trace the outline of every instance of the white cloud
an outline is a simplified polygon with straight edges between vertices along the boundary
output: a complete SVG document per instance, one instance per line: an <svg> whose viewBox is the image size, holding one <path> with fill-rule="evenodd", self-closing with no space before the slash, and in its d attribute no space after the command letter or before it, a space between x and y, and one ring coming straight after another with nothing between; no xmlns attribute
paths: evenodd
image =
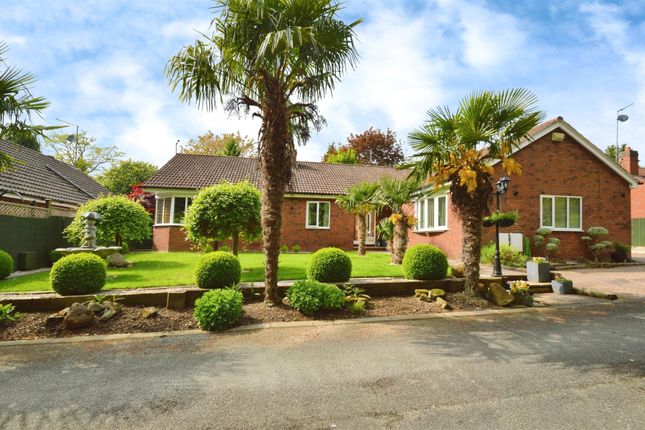
<svg viewBox="0 0 645 430"><path fill-rule="evenodd" d="M210 24L210 20L175 20L163 26L162 33L166 38L196 38L200 36L200 33L207 34Z"/></svg>

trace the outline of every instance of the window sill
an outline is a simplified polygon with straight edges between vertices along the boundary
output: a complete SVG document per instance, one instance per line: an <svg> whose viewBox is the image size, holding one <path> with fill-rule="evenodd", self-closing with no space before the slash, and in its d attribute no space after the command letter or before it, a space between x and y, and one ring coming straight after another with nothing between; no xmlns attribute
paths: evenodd
<svg viewBox="0 0 645 430"><path fill-rule="evenodd" d="M179 227L183 226L183 224L175 223L166 223L164 224L154 224L153 227Z"/></svg>
<svg viewBox="0 0 645 430"><path fill-rule="evenodd" d="M449 229L447 228L437 228L435 229L428 229L418 230L414 230L415 233L437 233L449 231Z"/></svg>
<svg viewBox="0 0 645 430"><path fill-rule="evenodd" d="M550 230L553 232L584 232L584 230L582 229L574 229L560 228L546 227L542 226L541 228L545 228Z"/></svg>
<svg viewBox="0 0 645 430"><path fill-rule="evenodd" d="M320 227L310 226L306 226L306 229L311 230L330 230L330 227Z"/></svg>

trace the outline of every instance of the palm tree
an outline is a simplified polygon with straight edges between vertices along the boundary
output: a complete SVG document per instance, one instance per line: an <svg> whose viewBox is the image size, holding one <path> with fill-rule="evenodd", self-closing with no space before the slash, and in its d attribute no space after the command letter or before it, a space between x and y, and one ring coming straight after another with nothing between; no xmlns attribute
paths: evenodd
<svg viewBox="0 0 645 430"><path fill-rule="evenodd" d="M462 224L466 291L473 295L479 281L482 218L487 212L492 190L493 164L501 160L501 167L508 175L521 174L521 167L511 156L523 139L530 139L529 131L543 119L543 113L537 110L537 96L524 89L513 89L499 92L482 91L473 93L460 101L458 110L454 114L446 107L438 107L428 112L428 119L422 127L410 133L409 138L414 151L412 176L427 181L437 189L449 183L452 204L459 212Z"/></svg>
<svg viewBox="0 0 645 430"><path fill-rule="evenodd" d="M392 244L392 263L397 264L401 264L407 247L408 237L408 229L415 224L415 220L413 216L409 215L405 212L405 205L409 203L419 188L419 181L414 178L402 179L396 179L389 177L383 177L379 183L379 190L376 198L380 207L389 208L392 213L390 218L394 224Z"/></svg>
<svg viewBox="0 0 645 430"><path fill-rule="evenodd" d="M376 208L375 196L379 188L379 184L363 182L348 189L347 194L338 198L336 202L346 213L356 214L357 223L358 255L365 255L366 251L365 240L366 242L366 216Z"/></svg>
<svg viewBox="0 0 645 430"><path fill-rule="evenodd" d="M28 122L33 114L39 114L50 104L42 97L36 97L32 95L29 88L36 80L35 76L5 64L4 56L9 48L5 42L0 41L0 138L37 150L41 149L37 138L43 135L43 131L58 128L32 125ZM11 158L0 152L0 171L4 170L11 165Z"/></svg>
<svg viewBox="0 0 645 430"><path fill-rule="evenodd" d="M317 101L332 90L349 65L354 67L359 57L354 45L354 28L361 20L347 24L337 18L342 5L332 0L216 0L213 35L184 48L170 59L166 67L166 75L173 89L179 89L180 100L187 102L195 101L199 107L212 110L227 97L226 107L227 111L249 113L262 120L259 135L259 152L262 175L262 214L263 246L265 254L265 302L280 303L277 287L279 247L281 239L283 197L291 176L296 157L294 141L304 143L309 139L312 129L319 130L326 121L318 112Z"/></svg>

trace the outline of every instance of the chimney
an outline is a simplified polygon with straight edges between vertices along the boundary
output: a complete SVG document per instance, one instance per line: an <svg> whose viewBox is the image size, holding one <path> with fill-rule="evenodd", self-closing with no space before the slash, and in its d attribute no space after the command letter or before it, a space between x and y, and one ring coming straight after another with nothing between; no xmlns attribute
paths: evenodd
<svg viewBox="0 0 645 430"><path fill-rule="evenodd" d="M628 172L633 175L639 175L639 168L638 151L633 150L628 146L619 155L619 164Z"/></svg>

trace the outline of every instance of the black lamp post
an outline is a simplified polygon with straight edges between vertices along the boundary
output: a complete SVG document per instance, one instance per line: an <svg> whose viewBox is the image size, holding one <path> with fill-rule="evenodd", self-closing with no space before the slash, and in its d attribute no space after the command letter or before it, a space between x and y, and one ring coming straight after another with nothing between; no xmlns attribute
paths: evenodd
<svg viewBox="0 0 645 430"><path fill-rule="evenodd" d="M502 276L502 272L500 256L499 235L499 225L500 224L496 223L495 252L493 264L493 276ZM509 177L503 176L496 184L496 206L498 213L500 209L500 196L505 193L506 193L509 187L510 181Z"/></svg>

